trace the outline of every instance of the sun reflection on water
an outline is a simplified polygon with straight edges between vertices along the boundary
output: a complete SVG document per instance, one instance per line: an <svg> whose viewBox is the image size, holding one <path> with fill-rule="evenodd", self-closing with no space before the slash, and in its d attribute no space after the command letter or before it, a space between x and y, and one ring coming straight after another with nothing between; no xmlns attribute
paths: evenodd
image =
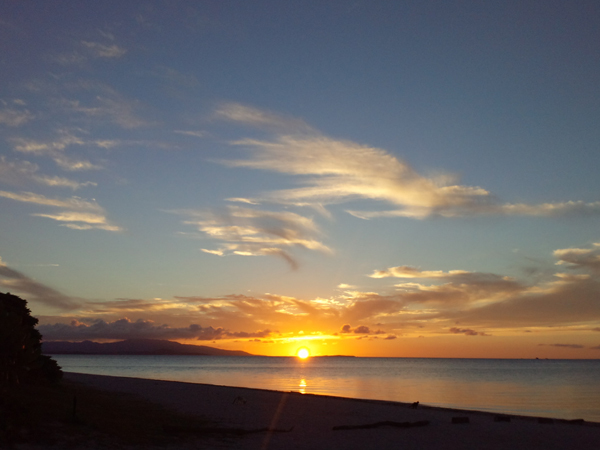
<svg viewBox="0 0 600 450"><path fill-rule="evenodd" d="M306 392L306 390L307 384L305 379L301 379L299 385L299 391L301 394L305 394Z"/></svg>

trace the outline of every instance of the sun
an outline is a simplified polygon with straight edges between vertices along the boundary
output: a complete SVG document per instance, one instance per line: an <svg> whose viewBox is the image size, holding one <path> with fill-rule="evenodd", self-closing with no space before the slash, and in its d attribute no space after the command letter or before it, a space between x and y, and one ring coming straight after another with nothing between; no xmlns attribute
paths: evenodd
<svg viewBox="0 0 600 450"><path fill-rule="evenodd" d="M303 359L307 359L310 355L308 348L304 347L302 347L298 349L296 354L298 358Z"/></svg>

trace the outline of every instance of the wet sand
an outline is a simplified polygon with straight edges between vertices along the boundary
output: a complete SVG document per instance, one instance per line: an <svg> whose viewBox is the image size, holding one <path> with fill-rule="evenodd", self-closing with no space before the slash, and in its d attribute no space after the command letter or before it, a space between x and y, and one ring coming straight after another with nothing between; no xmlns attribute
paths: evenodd
<svg viewBox="0 0 600 450"><path fill-rule="evenodd" d="M197 436L198 448L275 449L293 450L298 449L400 449L404 450L421 449L449 450L460 449L589 449L600 448L600 424L552 420L510 415L506 416L490 413L429 407L420 404L416 409L410 404L253 389L144 379L65 373L65 379L105 390L134 394L173 410L207 419L223 428L238 430L264 430L209 442Z"/></svg>

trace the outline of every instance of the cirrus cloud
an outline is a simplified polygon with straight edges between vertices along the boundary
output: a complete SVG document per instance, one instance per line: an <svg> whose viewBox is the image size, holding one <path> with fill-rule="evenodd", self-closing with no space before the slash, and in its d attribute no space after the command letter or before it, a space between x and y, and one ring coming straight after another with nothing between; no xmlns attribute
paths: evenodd
<svg viewBox="0 0 600 450"><path fill-rule="evenodd" d="M119 58L127 53L127 50L115 44L104 44L97 42L85 41L81 41L81 44L86 48L90 50L95 57L104 58Z"/></svg>
<svg viewBox="0 0 600 450"><path fill-rule="evenodd" d="M42 195L29 192L25 192L17 193L5 191L0 191L0 197L11 199L17 201L51 207L59 208L63 211L54 214L36 213L31 215L48 218L61 222L63 226L73 229L85 230L94 229L99 229L107 231L122 231L122 228L113 224L107 219L104 209L93 200L91 201L85 200L78 197L73 197L65 199L49 198Z"/></svg>
<svg viewBox="0 0 600 450"><path fill-rule="evenodd" d="M350 214L363 219L378 217L398 217L423 218L432 216L453 217L485 215L559 216L576 213L590 215L600 215L600 202L573 201L537 204L521 204L502 203L491 193L482 187L457 184L457 178L452 176L427 177L420 174L404 161L385 150L325 136L300 121L282 117L240 104L229 104L217 110L217 115L239 123L263 127L272 126L278 132L270 139L243 139L232 141L232 145L243 146L253 151L248 159L222 161L228 166L264 170L298 176L303 187L286 189L263 193L257 198L247 198L247 202L266 201L290 205L314 205L343 203L355 200L372 200L391 205L392 209L373 211L347 210Z"/></svg>
<svg viewBox="0 0 600 450"><path fill-rule="evenodd" d="M4 108L0 110L0 124L6 125L12 127L18 127L32 120L34 116L29 110L25 109Z"/></svg>
<svg viewBox="0 0 600 450"><path fill-rule="evenodd" d="M66 295L51 287L37 281L16 270L11 268L0 259L0 284L3 288L17 293L21 295L28 295L30 300L58 309L69 310L73 310L77 308L82 304L81 300Z"/></svg>
<svg viewBox="0 0 600 450"><path fill-rule="evenodd" d="M275 212L232 206L219 212L186 210L175 212L188 217L183 224L195 226L204 236L224 243L217 249L202 249L204 252L221 256L231 255L252 256L277 256L288 262L293 269L297 269L298 263L290 250L294 248L300 248L327 253L332 251L317 238L320 233L318 226L312 219L292 212Z"/></svg>
<svg viewBox="0 0 600 450"><path fill-rule="evenodd" d="M97 183L89 182L79 182L64 177L43 175L39 173L39 168L37 165L27 161L9 161L4 156L0 156L0 181L13 185L20 186L28 182L32 182L51 187L66 187L74 190L88 186L95 186Z"/></svg>

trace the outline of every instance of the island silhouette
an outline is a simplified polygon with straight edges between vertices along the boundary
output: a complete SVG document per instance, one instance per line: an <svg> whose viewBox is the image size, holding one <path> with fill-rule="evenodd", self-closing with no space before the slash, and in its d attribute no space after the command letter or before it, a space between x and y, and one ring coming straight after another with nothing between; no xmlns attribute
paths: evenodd
<svg viewBox="0 0 600 450"><path fill-rule="evenodd" d="M60 354L110 355L199 355L222 356L256 356L247 352L236 350L226 350L207 346L183 344L174 341L155 339L128 339L120 341L107 343L100 343L87 340L80 342L58 341L48 341L42 343L42 352L47 355Z"/></svg>

